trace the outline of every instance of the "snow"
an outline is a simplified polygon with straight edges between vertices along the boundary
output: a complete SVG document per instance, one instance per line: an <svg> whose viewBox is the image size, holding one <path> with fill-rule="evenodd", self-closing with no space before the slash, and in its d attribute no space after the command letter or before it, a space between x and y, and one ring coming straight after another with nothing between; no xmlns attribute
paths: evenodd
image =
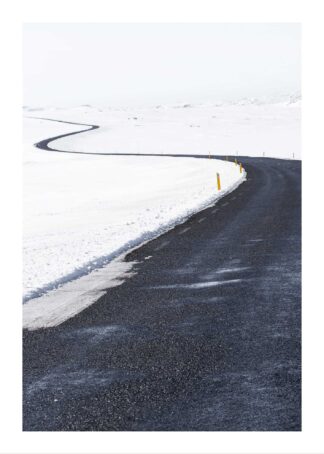
<svg viewBox="0 0 324 454"><path fill-rule="evenodd" d="M30 330L52 327L58 325L77 314L105 294L107 288L115 287L122 284L126 278L130 278L135 272L130 272L135 262L125 262L123 255L102 268L68 283L54 291L49 292L40 297L32 299L28 303L24 305L23 318L23 327Z"/></svg>
<svg viewBox="0 0 324 454"><path fill-rule="evenodd" d="M298 97L270 104L246 100L236 104L186 106L160 106L152 108L132 109L118 109L98 108L85 106L72 109L43 111L44 116L100 125L100 129L65 138L54 144L56 148L67 150L75 150L87 152L98 152L164 154L204 154L233 155L260 156L290 159L294 157L299 160L301 156L300 135L300 111L301 103Z"/></svg>
<svg viewBox="0 0 324 454"><path fill-rule="evenodd" d="M230 279L232 280L216 281L202 282L187 284L178 284L166 285L156 286L153 288L158 289L168 289L172 288L191 289L199 289L217 286L225 285L229 284L238 283L242 281L242 279Z"/></svg>
<svg viewBox="0 0 324 454"><path fill-rule="evenodd" d="M63 154L36 149L33 145L37 140L65 132L77 130L78 126L33 119L25 117L24 178L24 233L23 248L24 270L24 301L30 300L105 265L125 251L165 231L231 190L245 178L239 171L239 167L230 162L207 159L130 156L98 156ZM216 171L221 175L222 191L216 190ZM55 142L55 147L59 145L61 139Z"/></svg>

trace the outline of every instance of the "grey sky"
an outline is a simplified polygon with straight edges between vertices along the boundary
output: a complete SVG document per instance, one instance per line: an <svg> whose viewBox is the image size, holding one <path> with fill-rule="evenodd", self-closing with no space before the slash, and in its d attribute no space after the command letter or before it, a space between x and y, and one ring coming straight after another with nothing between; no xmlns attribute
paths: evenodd
<svg viewBox="0 0 324 454"><path fill-rule="evenodd" d="M183 102L214 102L225 99L230 100L246 97L269 97L300 92L300 26L296 24L25 24L23 45L24 69L24 104L35 106L60 106L84 104L106 105L163 104Z"/></svg>

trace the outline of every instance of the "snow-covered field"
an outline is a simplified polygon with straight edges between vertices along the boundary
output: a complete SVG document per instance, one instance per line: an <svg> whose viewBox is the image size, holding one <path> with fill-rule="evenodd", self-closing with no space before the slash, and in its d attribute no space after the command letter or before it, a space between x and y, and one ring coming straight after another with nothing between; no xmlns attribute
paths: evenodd
<svg viewBox="0 0 324 454"><path fill-rule="evenodd" d="M268 104L259 104L254 102L213 106L159 106L154 108L130 109L107 109L84 106L71 109L47 109L43 111L28 112L28 115L43 116L100 125L100 129L62 139L55 143L55 147L66 150L75 150L89 152L94 152L188 154L206 154L210 152L217 155L234 155L261 156L281 158L301 158L300 136L300 98L288 98L284 102Z"/></svg>
<svg viewBox="0 0 324 454"><path fill-rule="evenodd" d="M137 109L107 109L87 106L65 109L48 109L32 110L25 107L24 120L24 300L29 300L24 311L31 327L54 324L62 317L54 303L51 321L35 321L35 317L44 301L48 308L58 288L72 287L67 292L79 295L76 287L96 289L102 285L102 279L112 275L112 285L116 285L116 267L107 264L131 248L161 233L214 201L238 185L245 178L233 163L220 160L139 156L93 156L48 152L35 148L33 144L42 139L78 130L83 127L27 117L35 116L99 125L100 129L57 140L50 145L55 148L89 153L98 152L186 154L239 154L287 158L300 157L299 132L299 101L295 102L265 105L184 106ZM64 300L69 313L75 313L82 309L72 307L69 300ZM216 189L216 171L221 175L222 191ZM90 304L91 297L83 297L84 306ZM121 274L123 266L118 262L117 267ZM100 267L104 271L95 275Z"/></svg>

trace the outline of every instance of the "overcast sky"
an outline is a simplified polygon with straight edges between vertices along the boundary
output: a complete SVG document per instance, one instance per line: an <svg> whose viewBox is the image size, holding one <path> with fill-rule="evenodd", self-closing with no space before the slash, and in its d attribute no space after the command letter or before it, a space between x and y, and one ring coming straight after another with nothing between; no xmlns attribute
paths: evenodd
<svg viewBox="0 0 324 454"><path fill-rule="evenodd" d="M86 104L103 105L143 105L170 104L182 102L202 103L223 100L233 100L245 97L269 97L300 92L300 26L296 24L25 24L23 45L24 73L24 104L32 106L60 106Z"/></svg>

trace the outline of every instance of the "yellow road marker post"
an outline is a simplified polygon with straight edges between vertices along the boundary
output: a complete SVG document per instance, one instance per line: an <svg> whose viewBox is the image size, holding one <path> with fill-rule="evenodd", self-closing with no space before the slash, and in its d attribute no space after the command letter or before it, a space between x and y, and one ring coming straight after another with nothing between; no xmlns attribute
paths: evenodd
<svg viewBox="0 0 324 454"><path fill-rule="evenodd" d="M219 173L215 174L217 175L217 189L220 190L221 190L220 173L219 175Z"/></svg>
<svg viewBox="0 0 324 454"><path fill-rule="evenodd" d="M242 173L242 163L240 163L240 173Z"/></svg>

